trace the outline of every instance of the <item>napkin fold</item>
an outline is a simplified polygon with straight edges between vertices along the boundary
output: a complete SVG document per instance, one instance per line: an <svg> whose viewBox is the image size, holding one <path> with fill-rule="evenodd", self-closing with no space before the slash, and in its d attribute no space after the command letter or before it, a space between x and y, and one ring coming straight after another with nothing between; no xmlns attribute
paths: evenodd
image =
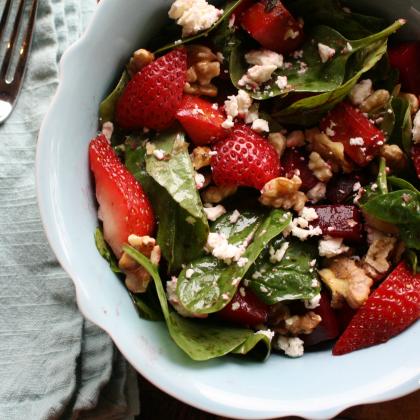
<svg viewBox="0 0 420 420"><path fill-rule="evenodd" d="M124 419L139 413L136 375L114 346L107 334L83 318L76 306L74 288L72 282L56 261L44 234L36 201L35 172L35 153L38 130L58 83L58 62L64 50L80 36L96 5L96 0L40 0L31 53L24 83L16 108L11 116L0 128L0 368L0 418L9 420L70 418L75 419ZM0 0L0 12L5 1ZM4 44L0 56L4 55Z"/></svg>

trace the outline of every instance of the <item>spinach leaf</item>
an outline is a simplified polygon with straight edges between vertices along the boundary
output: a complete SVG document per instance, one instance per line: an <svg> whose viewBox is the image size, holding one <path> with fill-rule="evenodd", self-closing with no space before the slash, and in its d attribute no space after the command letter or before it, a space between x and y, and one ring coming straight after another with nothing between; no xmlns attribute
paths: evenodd
<svg viewBox="0 0 420 420"><path fill-rule="evenodd" d="M230 244L235 245L249 241L252 234L252 241L247 247L242 256L245 260L244 264L239 265L235 263L228 265L212 256L205 256L194 261L187 265L178 277L177 293L183 306L192 312L201 314L217 312L227 305L235 294L241 280L269 241L278 235L290 224L291 214L280 210L273 210L267 215L260 215L254 225L249 223L249 215L245 214L241 215L242 220L238 221L239 225L246 225L239 233L236 228L231 228L230 232L223 230L225 226L224 221L220 222L221 226L220 232L225 234ZM192 270L192 274L187 279L186 270Z"/></svg>
<svg viewBox="0 0 420 420"><path fill-rule="evenodd" d="M130 296L136 308L138 313L141 318L153 321L159 321L163 319L163 316L161 311L160 306L157 308L153 299L150 292L153 289L149 286L146 292L142 294L134 294L130 292ZM154 287L153 291L154 293Z"/></svg>
<svg viewBox="0 0 420 420"><path fill-rule="evenodd" d="M394 97L391 103L392 107L395 117L395 123L394 128L389 139L389 143L398 145L408 154L410 153L411 145L412 128L412 124L410 110L410 106L408 100L400 97Z"/></svg>
<svg viewBox="0 0 420 420"><path fill-rule="evenodd" d="M413 273L416 274L416 273L420 273L420 266L418 263L418 257L417 253L413 250L407 250L405 254L405 258L408 264L411 268Z"/></svg>
<svg viewBox="0 0 420 420"><path fill-rule="evenodd" d="M122 272L118 266L118 262L110 247L109 247L104 238L102 229L99 227L97 227L94 234L95 244L99 253L109 264L112 271L116 273L120 273Z"/></svg>
<svg viewBox="0 0 420 420"><path fill-rule="evenodd" d="M420 224L420 195L412 190L406 189L395 191L386 194L378 195L368 200L366 203L362 204L362 209L366 212L379 219L391 223L401 225L416 224Z"/></svg>
<svg viewBox="0 0 420 420"><path fill-rule="evenodd" d="M407 248L416 250L420 251L420 222L412 223L401 225L399 225L400 237L405 244Z"/></svg>
<svg viewBox="0 0 420 420"><path fill-rule="evenodd" d="M170 43L156 50L154 54L160 54L174 48L176 48L184 44L190 43L199 39L209 36L209 34L225 21L228 21L231 15L236 8L244 0L235 0L227 3L223 9L223 13L217 21L210 28L195 35L182 39L181 36L180 29L178 29L178 40Z"/></svg>
<svg viewBox="0 0 420 420"><path fill-rule="evenodd" d="M404 179L394 176L389 176L387 179L389 184L394 187L397 187L397 189L407 189L415 192L419 194L420 194L420 191L413 185L408 181Z"/></svg>
<svg viewBox="0 0 420 420"><path fill-rule="evenodd" d="M302 242L298 240L288 240L280 237L273 240L265 250L260 255L246 276L249 286L261 300L270 305L283 300L310 299L320 292L319 282L317 282L317 286L313 286L313 279L317 280L316 267L310 264L318 255L316 246L309 242ZM275 259L270 259L274 253L282 248L287 247L286 251L280 262L276 262Z"/></svg>
<svg viewBox="0 0 420 420"><path fill-rule="evenodd" d="M119 81L116 86L113 90L101 103L99 109L99 116L101 121L104 122L110 121L114 121L115 108L118 100L126 86L129 80L128 72L124 70L124 71Z"/></svg>
<svg viewBox="0 0 420 420"><path fill-rule="evenodd" d="M145 268L153 278L159 300L162 310L170 335L177 345L190 357L194 360L201 361L207 360L225 355L231 352L244 354L252 349L252 345L256 346L260 342L265 344L267 349L265 355L268 356L270 349L270 341L266 335L262 333L256 333L248 329L231 327L206 320L195 320L183 318L174 312L170 311L168 305L162 282L156 267L143 255L131 247L126 245L124 251Z"/></svg>

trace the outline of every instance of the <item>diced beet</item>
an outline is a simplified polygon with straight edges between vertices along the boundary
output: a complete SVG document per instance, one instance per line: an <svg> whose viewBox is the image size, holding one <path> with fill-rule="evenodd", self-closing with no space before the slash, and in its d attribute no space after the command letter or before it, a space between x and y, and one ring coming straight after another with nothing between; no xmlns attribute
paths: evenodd
<svg viewBox="0 0 420 420"><path fill-rule="evenodd" d="M313 310L316 313L321 316L322 320L312 333L308 335L302 335L301 337L303 340L305 346L311 346L327 341L337 338L340 332L339 325L336 315L335 311L331 307L330 302L330 298L326 292L322 292L321 295L320 306L319 306Z"/></svg>
<svg viewBox="0 0 420 420"><path fill-rule="evenodd" d="M282 164L282 175L288 178L292 178L296 173L301 178L302 182L301 190L305 192L309 190L315 186L319 182L318 180L308 166L308 159L307 155L303 149L299 148L288 148L283 155L281 162Z"/></svg>
<svg viewBox="0 0 420 420"><path fill-rule="evenodd" d="M363 229L359 209L354 205L319 205L317 206L313 206L319 218L315 220L311 223L321 228L323 235L327 235L333 237L337 237L353 241L358 241L362 239Z"/></svg>
<svg viewBox="0 0 420 420"><path fill-rule="evenodd" d="M360 173L357 174L353 173L351 174L345 174L333 177L329 182L327 186L326 196L327 200L333 204L343 204L354 192L353 187L358 181L363 187L368 182L366 174Z"/></svg>
<svg viewBox="0 0 420 420"><path fill-rule="evenodd" d="M218 317L227 321L245 326L256 326L265 323L268 318L268 306L262 302L248 289L244 289L244 296L238 291L229 304L217 313Z"/></svg>
<svg viewBox="0 0 420 420"><path fill-rule="evenodd" d="M384 144L385 140L383 132L376 127L372 122L357 109L346 102L342 102L327 114L320 124L321 129L334 141L343 143L345 153L359 166L365 166L379 153L380 147Z"/></svg>
<svg viewBox="0 0 420 420"><path fill-rule="evenodd" d="M389 48L388 50L391 66L398 68L403 91L420 95L420 41L411 41L407 42L404 42Z"/></svg>
<svg viewBox="0 0 420 420"><path fill-rule="evenodd" d="M339 327L339 328L341 334L346 328L357 311L351 308L348 304L344 302L342 307L339 309L335 309L335 312Z"/></svg>

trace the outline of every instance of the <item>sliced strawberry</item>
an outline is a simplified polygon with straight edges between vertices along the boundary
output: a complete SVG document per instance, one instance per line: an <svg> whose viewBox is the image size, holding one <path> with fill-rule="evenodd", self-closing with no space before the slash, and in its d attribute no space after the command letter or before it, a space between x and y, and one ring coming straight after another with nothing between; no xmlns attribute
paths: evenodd
<svg viewBox="0 0 420 420"><path fill-rule="evenodd" d="M212 158L211 163L213 179L217 185L246 186L252 187L260 189L270 180L279 176L280 172L280 165L277 153L273 146L265 139L245 125L237 125L227 138L214 144L213 149L216 153Z"/></svg>
<svg viewBox="0 0 420 420"><path fill-rule="evenodd" d="M248 8L241 16L241 24L244 30L247 32L265 48L273 50L283 54L289 53L295 50L302 44L304 36L302 26L297 21L283 5L281 1L277 0L262 0Z"/></svg>
<svg viewBox="0 0 420 420"><path fill-rule="evenodd" d="M413 41L409 42L404 42L389 48L388 50L391 66L398 68L400 75L400 80L402 84L402 91L409 92L420 96L420 41Z"/></svg>
<svg viewBox="0 0 420 420"><path fill-rule="evenodd" d="M185 48L180 48L172 51L154 61L135 74L129 82L117 103L116 110L116 121L119 126L124 129L137 129L145 127L158 130L162 130L171 125L175 118L175 114L182 100L183 89L186 81L187 60L187 56Z"/></svg>
<svg viewBox="0 0 420 420"><path fill-rule="evenodd" d="M134 177L120 161L105 136L102 134L90 141L89 152L90 167L94 174L96 186L96 196L100 207L98 211L99 218L103 221L104 237L117 257L121 256L123 244L127 242L128 237L131 233L140 236L153 234L155 222L152 208L141 186Z"/></svg>
<svg viewBox="0 0 420 420"><path fill-rule="evenodd" d="M315 186L319 182L318 180L308 166L309 161L307 155L303 149L293 148L288 148L283 155L281 160L282 168L282 175L288 178L292 178L294 175L298 175L301 178L302 182L301 190L305 192L309 190Z"/></svg>
<svg viewBox="0 0 420 420"><path fill-rule="evenodd" d="M402 261L391 273L383 283L371 294L366 302L357 312L333 348L333 355L340 355L387 341L407 328L420 317L420 274L414 275Z"/></svg>
<svg viewBox="0 0 420 420"><path fill-rule="evenodd" d="M411 150L411 154L413 162L418 178L420 179L420 144L416 144L418 145L414 145Z"/></svg>
<svg viewBox="0 0 420 420"><path fill-rule="evenodd" d="M322 130L326 132L332 140L343 144L345 153L356 163L361 166L366 166L379 152L380 147L384 144L385 140L383 132L376 127L357 109L353 107L347 102L342 102L331 111L327 115L321 122L320 126Z"/></svg>
<svg viewBox="0 0 420 420"><path fill-rule="evenodd" d="M200 98L197 96L185 95L177 112L176 117L183 127L195 145L204 145L221 140L227 136L229 131L222 127L222 124L226 117L218 108L218 104L213 104L210 102Z"/></svg>
<svg viewBox="0 0 420 420"><path fill-rule="evenodd" d="M240 288L228 305L218 312L217 316L222 319L233 323L245 326L254 326L265 323L268 318L268 306L262 302L250 291L248 289Z"/></svg>

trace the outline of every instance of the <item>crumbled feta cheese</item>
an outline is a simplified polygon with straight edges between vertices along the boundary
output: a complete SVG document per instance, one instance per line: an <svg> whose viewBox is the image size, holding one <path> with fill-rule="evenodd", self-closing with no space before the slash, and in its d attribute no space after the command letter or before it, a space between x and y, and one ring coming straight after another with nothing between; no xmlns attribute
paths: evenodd
<svg viewBox="0 0 420 420"><path fill-rule="evenodd" d="M203 187L205 183L205 176L200 173L196 172L194 175L195 185L196 183L196 188L199 189L203 188Z"/></svg>
<svg viewBox="0 0 420 420"><path fill-rule="evenodd" d="M319 182L311 189L307 192L307 196L311 201L311 202L315 203L321 200L325 197L326 191L326 184L321 182Z"/></svg>
<svg viewBox="0 0 420 420"><path fill-rule="evenodd" d="M335 49L332 48L322 43L318 43L318 50L321 60L322 63L325 63L334 56L336 52Z"/></svg>
<svg viewBox="0 0 420 420"><path fill-rule="evenodd" d="M239 290L240 295L243 297L247 296L246 295L246 292L244 288L242 287L240 287Z"/></svg>
<svg viewBox="0 0 420 420"><path fill-rule="evenodd" d="M244 120L246 124L250 124L252 123L259 118L258 110L259 106L259 104L257 103L253 103L246 114L244 118Z"/></svg>
<svg viewBox="0 0 420 420"><path fill-rule="evenodd" d="M245 54L245 59L248 64L253 65L261 65L259 66L273 65L280 69L283 65L283 56L273 51L266 49L262 49L260 50L252 50Z"/></svg>
<svg viewBox="0 0 420 420"><path fill-rule="evenodd" d="M210 4L205 0L175 0L172 5L168 13L170 18L176 20L178 25L182 26L182 37L190 36L202 31L210 28L219 18L223 14L223 10L218 9L214 6Z"/></svg>
<svg viewBox="0 0 420 420"><path fill-rule="evenodd" d="M313 287L314 288L319 286L319 281L315 278L314 277L311 281L311 287Z"/></svg>
<svg viewBox="0 0 420 420"><path fill-rule="evenodd" d="M361 183L360 182L356 182L353 186L353 190L354 192L359 191L361 187Z"/></svg>
<svg viewBox="0 0 420 420"><path fill-rule="evenodd" d="M270 258L270 262L274 264L277 263L281 262L289 246L289 242L284 242L278 250L273 250L275 249L271 246L269 250Z"/></svg>
<svg viewBox="0 0 420 420"><path fill-rule="evenodd" d="M251 127L252 129L253 130L259 133L265 132L269 132L269 128L268 121L258 118L253 122Z"/></svg>
<svg viewBox="0 0 420 420"><path fill-rule="evenodd" d="M413 140L415 144L420 143L420 110L418 110L413 121L413 130L412 128Z"/></svg>
<svg viewBox="0 0 420 420"><path fill-rule="evenodd" d="M303 207L299 214L299 216L303 218L309 222L313 221L317 219L318 219L318 214L317 214L315 209L311 207L305 207L307 206Z"/></svg>
<svg viewBox="0 0 420 420"><path fill-rule="evenodd" d="M298 59L303 57L303 50L295 50L292 54L293 58Z"/></svg>
<svg viewBox="0 0 420 420"><path fill-rule="evenodd" d="M307 69L308 69L308 65L304 62L300 61L299 63L300 67L298 71L297 72L298 74L302 74L306 73Z"/></svg>
<svg viewBox="0 0 420 420"><path fill-rule="evenodd" d="M233 261L237 262L245 251L246 247L243 245L238 246L230 244L224 235L219 233L210 232L208 236L206 245L205 250L210 253L215 257L223 261L227 264L231 264Z"/></svg>
<svg viewBox="0 0 420 420"><path fill-rule="evenodd" d="M159 160L163 160L165 157L165 151L164 151L161 149L154 149L153 151L153 155Z"/></svg>
<svg viewBox="0 0 420 420"><path fill-rule="evenodd" d="M248 258L244 257L240 257L238 261L237 260L237 265L240 267L244 267L248 262Z"/></svg>
<svg viewBox="0 0 420 420"><path fill-rule="evenodd" d="M226 213L226 209L221 205L220 204L214 207L203 207L203 209L206 215L208 220L213 221L217 220L219 217Z"/></svg>
<svg viewBox="0 0 420 420"><path fill-rule="evenodd" d="M314 309L320 306L321 295L319 293L312 298L308 300L305 300L304 303L305 308L310 309Z"/></svg>
<svg viewBox="0 0 420 420"><path fill-rule="evenodd" d="M299 31L295 31L291 28L289 28L286 32L284 36L284 40L290 39L294 39L299 36Z"/></svg>
<svg viewBox="0 0 420 420"><path fill-rule="evenodd" d="M362 80L354 86L351 90L349 94L349 98L352 104L356 106L360 105L366 98L372 94L372 83L371 79L365 79L363 80Z"/></svg>
<svg viewBox="0 0 420 420"><path fill-rule="evenodd" d="M275 349L282 350L290 357L301 357L304 353L303 340L297 337L278 336L276 340L274 341L273 346Z"/></svg>
<svg viewBox="0 0 420 420"><path fill-rule="evenodd" d="M239 302L234 302L231 307L232 311L235 311L239 309L240 307L240 306Z"/></svg>
<svg viewBox="0 0 420 420"><path fill-rule="evenodd" d="M342 53L344 53L344 54L352 51L353 49L352 45L348 42L347 42L345 47L343 48Z"/></svg>
<svg viewBox="0 0 420 420"><path fill-rule="evenodd" d="M237 222L240 216L240 212L239 211L235 209L232 214L231 214L229 218L229 222L233 224Z"/></svg>
<svg viewBox="0 0 420 420"><path fill-rule="evenodd" d="M343 238L334 238L329 236L325 236L324 238L319 241L318 247L319 255L324 256L328 258L332 258L348 251L349 247L343 244Z"/></svg>
<svg viewBox="0 0 420 420"><path fill-rule="evenodd" d="M190 269L187 269L185 273L185 277L188 279L190 279L194 273L194 270L192 268L188 268Z"/></svg>
<svg viewBox="0 0 420 420"><path fill-rule="evenodd" d="M238 116L242 118L245 118L249 111L252 105L252 99L248 93L243 90L239 90L237 95L228 96L228 99L224 102L225 107L225 111L229 120L229 116L232 119Z"/></svg>
<svg viewBox="0 0 420 420"><path fill-rule="evenodd" d="M228 116L227 119L222 122L221 126L226 129L229 129L233 127L234 126L234 122L232 117L230 116Z"/></svg>
<svg viewBox="0 0 420 420"><path fill-rule="evenodd" d="M254 65L248 69L246 74L242 77L238 83L240 86L244 86L248 84L252 84L253 82L258 85L262 84L266 82L271 79L272 73L278 68L274 65Z"/></svg>
<svg viewBox="0 0 420 420"><path fill-rule="evenodd" d="M350 138L349 143L350 145L357 146L362 146L364 145L364 141L362 137L353 137L355 138Z"/></svg>
<svg viewBox="0 0 420 420"><path fill-rule="evenodd" d="M306 218L300 217L296 217L292 221L283 232L283 236L287 237L290 234L298 238L302 241L306 240L310 237L315 236L322 235L322 231L319 226L315 227L311 226Z"/></svg>
<svg viewBox="0 0 420 420"><path fill-rule="evenodd" d="M224 57L222 53L220 52L218 52L216 53L217 59L220 63L223 63L224 59Z"/></svg>
<svg viewBox="0 0 420 420"><path fill-rule="evenodd" d="M286 88L288 84L288 80L287 76L278 76L275 83L280 88L278 89L282 90Z"/></svg>
<svg viewBox="0 0 420 420"><path fill-rule="evenodd" d="M273 338L275 333L269 329L265 330L259 330L254 333L257 334L261 334L265 336L271 341Z"/></svg>

